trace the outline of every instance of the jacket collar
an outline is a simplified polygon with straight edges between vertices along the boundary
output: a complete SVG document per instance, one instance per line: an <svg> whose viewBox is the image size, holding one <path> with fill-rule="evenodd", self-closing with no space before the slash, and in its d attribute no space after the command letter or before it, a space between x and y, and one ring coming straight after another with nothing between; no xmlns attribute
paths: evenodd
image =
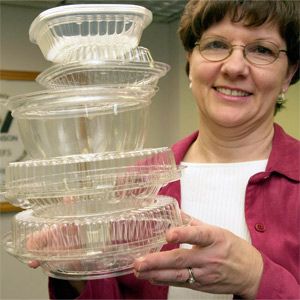
<svg viewBox="0 0 300 300"><path fill-rule="evenodd" d="M285 133L283 129L277 124L274 124L274 135L272 143L272 148L266 169L266 172L274 172L279 173L291 179L299 182L300 178L300 142ZM182 161L189 148L196 139L198 135L198 131L188 136L176 144L172 147L177 165Z"/></svg>
<svg viewBox="0 0 300 300"><path fill-rule="evenodd" d="M183 159L188 150L195 140L197 139L198 135L198 131L197 131L186 137L172 146L172 150L174 154L175 160L177 165L179 165Z"/></svg>
<svg viewBox="0 0 300 300"><path fill-rule="evenodd" d="M274 123L274 134L271 153L267 163L266 171L271 173L274 172L279 173L291 179L299 182L300 178L300 142L292 137L286 134L282 128L278 125Z"/></svg>

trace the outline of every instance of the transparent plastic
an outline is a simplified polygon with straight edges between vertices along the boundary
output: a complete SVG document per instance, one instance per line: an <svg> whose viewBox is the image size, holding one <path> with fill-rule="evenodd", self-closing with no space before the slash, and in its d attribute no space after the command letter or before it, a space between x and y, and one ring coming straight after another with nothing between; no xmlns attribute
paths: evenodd
<svg viewBox="0 0 300 300"><path fill-rule="evenodd" d="M121 88L117 87L106 86L102 87L82 87L74 89L44 90L10 97L6 103L7 108L12 111L14 118L57 118L62 117L67 118L73 116L81 116L97 114L99 112L103 114L112 112L116 114L121 111L129 110L138 104L143 103L149 103L151 99L156 93L158 89L150 86L130 86Z"/></svg>
<svg viewBox="0 0 300 300"><path fill-rule="evenodd" d="M44 56L48 60L59 63L76 60L97 59L102 59L100 54L113 47L112 56L120 55L138 46L143 30L152 22L152 12L143 7L134 5L100 4L81 4L56 7L43 12L32 22L29 32L31 42L38 44Z"/></svg>
<svg viewBox="0 0 300 300"><path fill-rule="evenodd" d="M156 86L159 79L167 73L169 69L168 65L160 62L146 63L134 62L112 61L106 62L90 61L88 62L79 62L56 65L47 69L39 75L36 79L38 83L48 88L62 88L82 86L106 86L121 87L148 85Z"/></svg>
<svg viewBox="0 0 300 300"><path fill-rule="evenodd" d="M120 51L120 46L112 46L108 47L96 47L92 53L92 56L82 57L82 53L72 53L66 54L65 60L61 63L66 63L92 61L100 62L113 61L126 62L145 63L149 64L149 66L153 65L153 60L152 56L150 52L147 48L139 46L135 48L124 51Z"/></svg>
<svg viewBox="0 0 300 300"><path fill-rule="evenodd" d="M123 152L110 152L103 154L94 154L52 158L47 160L32 160L21 162L10 163L6 170L6 197L13 205L25 208L33 208L54 203L82 201L84 207L86 201L102 202L102 211L112 211L142 206L148 203L143 200L157 194L160 188L168 183L179 179L181 170L176 165L172 151L168 148L157 148L137 151Z"/></svg>
<svg viewBox="0 0 300 300"><path fill-rule="evenodd" d="M150 87L131 87L120 89L121 88L85 88L49 90L16 96L10 98L7 105L18 124L21 138L28 154L35 159L67 155L113 151L122 151L135 150L143 148L148 121L149 105L157 89Z"/></svg>
<svg viewBox="0 0 300 300"><path fill-rule="evenodd" d="M57 208L52 211L53 206L44 207L34 210L27 210L14 216L12 231L4 239L4 244L6 251L24 262L31 260L39 260L42 267L49 276L65 279L90 279L112 277L132 272L132 264L134 259L149 253L158 251L165 242L165 232L170 228L182 225L182 220L176 199L163 196L157 196L151 205L143 208L108 214L99 214L96 206L87 211L81 211L76 208L70 210L66 204L59 204L63 217L55 216ZM69 205L78 205L78 203L73 203Z"/></svg>

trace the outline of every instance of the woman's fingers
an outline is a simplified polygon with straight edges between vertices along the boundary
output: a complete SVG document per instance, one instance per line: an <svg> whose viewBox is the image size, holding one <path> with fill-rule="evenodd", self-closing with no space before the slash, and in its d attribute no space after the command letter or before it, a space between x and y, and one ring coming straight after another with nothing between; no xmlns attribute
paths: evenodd
<svg viewBox="0 0 300 300"><path fill-rule="evenodd" d="M166 241L174 243L187 243L195 246L191 249L175 249L171 251L150 254L145 257L137 259L134 265L135 271L143 271L155 269L165 269L172 268L177 269L189 267L189 266L202 265L203 261L207 258L207 248L218 240L219 230L215 227L199 222L202 225L196 226L186 226L174 228L169 230L166 235Z"/></svg>
<svg viewBox="0 0 300 300"><path fill-rule="evenodd" d="M228 293L244 295L249 288L258 286L263 267L261 254L251 245L244 240L236 236L227 230L199 222L201 225L182 227L170 229L167 234L167 240L177 243L187 243L194 246L190 249L185 249L181 248L168 251L150 254L138 259L134 263L134 267L135 273L138 278L145 279L157 284L168 284L176 286L182 286L200 290L206 292ZM194 277L194 282L186 282L190 276Z"/></svg>
<svg viewBox="0 0 300 300"><path fill-rule="evenodd" d="M135 271L135 276L140 279L149 279L153 282L157 284L166 284L171 282L173 284L186 284L187 281L189 277L189 273L187 268L182 268L184 269L178 269L176 270L172 269L168 269L157 271L158 270L146 272L139 272Z"/></svg>
<svg viewBox="0 0 300 300"><path fill-rule="evenodd" d="M191 216L182 211L180 211L181 216L183 224L184 225L188 225L195 226L199 225L204 224L202 221L195 219Z"/></svg>
<svg viewBox="0 0 300 300"><path fill-rule="evenodd" d="M206 268L201 268L193 267L192 270L193 277L195 281L192 283L189 282L190 277L190 273L188 268L174 269L169 269L157 270L141 272L134 271L135 276L140 279L148 280L155 284L164 285L168 285L186 287L197 289L198 287L207 291L211 291L210 287L214 285L216 282L224 287L223 280L225 276L218 272L209 273Z"/></svg>
<svg viewBox="0 0 300 300"><path fill-rule="evenodd" d="M170 269L168 268L177 269L188 268L191 264L195 265L195 260L197 260L197 253L199 259L199 249L175 249L170 251L164 251L147 255L147 256L136 259L134 263L134 268L137 272L141 272L153 270Z"/></svg>
<svg viewBox="0 0 300 300"><path fill-rule="evenodd" d="M217 235L216 229L217 228L200 222L199 221L200 225L196 225L179 227L171 229L166 233L166 238L167 242L172 243L186 243L203 247L206 247L214 243ZM198 224L198 220L193 220L192 223L194 224Z"/></svg>

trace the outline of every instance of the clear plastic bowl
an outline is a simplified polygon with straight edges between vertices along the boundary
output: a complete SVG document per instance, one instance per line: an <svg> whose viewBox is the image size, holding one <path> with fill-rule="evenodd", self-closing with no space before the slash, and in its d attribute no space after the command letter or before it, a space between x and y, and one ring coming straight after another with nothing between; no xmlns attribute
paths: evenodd
<svg viewBox="0 0 300 300"><path fill-rule="evenodd" d="M120 87L120 88L134 85L137 86L143 85L142 86L148 85L157 86L158 80L166 74L170 68L167 64L159 62L143 63L144 62L109 61L105 62L93 61L89 61L85 62L76 62L72 63L55 65L47 69L35 78L38 83L48 88L62 88L84 86L109 86Z"/></svg>
<svg viewBox="0 0 300 300"><path fill-rule="evenodd" d="M111 87L93 88L85 88L48 90L10 97L7 105L18 124L21 138L28 154L34 159L85 153L97 153L109 151L129 151L143 148L148 120L149 105L157 90L152 87L141 87L115 88Z"/></svg>
<svg viewBox="0 0 300 300"><path fill-rule="evenodd" d="M148 202L144 200L156 194L161 187L180 178L180 168L177 168L172 151L168 148L158 148L154 149L144 149L139 151L121 152L110 152L103 154L95 154L61 157L45 160L32 160L21 162L10 163L6 170L6 197L13 205L25 208L33 208L49 204L81 201L83 207L87 201L101 202L102 211L112 211L144 206Z"/></svg>
<svg viewBox="0 0 300 300"><path fill-rule="evenodd" d="M32 22L29 32L31 42L38 44L44 56L48 60L59 63L76 60L97 59L101 59L101 53L107 49L114 48L111 52L113 56L127 52L138 46L143 30L152 22L152 12L143 7L134 5L102 4L79 4L56 7L43 12Z"/></svg>
<svg viewBox="0 0 300 300"><path fill-rule="evenodd" d="M12 231L3 240L6 251L23 261L36 260L41 261L41 266L49 276L65 279L92 279L116 276L131 272L133 260L148 253L158 251L165 242L165 232L170 228L183 225L179 208L176 200L172 198L158 195L150 206L142 208L107 214L99 214L95 206L89 212L83 211L77 214L69 213L80 209L70 209L65 205L59 205L63 216L59 217L55 216L57 209L52 210L53 206L44 207L39 209L23 211L14 216L12 223Z"/></svg>

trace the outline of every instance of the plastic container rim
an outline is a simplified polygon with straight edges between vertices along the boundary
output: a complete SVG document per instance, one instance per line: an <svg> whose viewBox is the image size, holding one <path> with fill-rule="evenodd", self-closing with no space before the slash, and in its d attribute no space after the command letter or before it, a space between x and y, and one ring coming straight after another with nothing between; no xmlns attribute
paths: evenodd
<svg viewBox="0 0 300 300"><path fill-rule="evenodd" d="M137 158L141 155L155 155L166 152L172 153L172 150L168 147L161 147L159 148L145 148L141 150L125 151L126 152L115 151L111 151L103 153L97 153L79 154L63 156L54 157L49 159L40 159L23 161L17 162L13 162L8 165L8 168L15 167L21 167L27 165L30 163L32 167L40 166L44 167L56 165L62 165L62 161L64 164L79 163L85 163L98 161L105 160L111 160L120 159L128 157L132 157ZM50 164L45 165L46 161Z"/></svg>
<svg viewBox="0 0 300 300"><path fill-rule="evenodd" d="M37 37L40 33L40 31L36 32L36 27L41 26L40 22L47 21L51 20L52 18L69 16L72 15L77 15L89 13L95 14L108 13L114 13L118 15L123 14L130 14L139 16L144 17L145 21L144 20L143 28L145 28L152 22L153 16L151 11L146 8L142 6L130 4L76 4L72 5L66 5L49 9L44 11L37 16L32 23L30 27L29 32L30 41L37 44ZM79 11L75 11L78 7Z"/></svg>
<svg viewBox="0 0 300 300"><path fill-rule="evenodd" d="M32 92L24 94L21 94L10 97L6 103L7 108L12 111L12 115L16 116L15 111L19 110L21 114L30 111L30 107L38 107L40 102L40 108L48 105L49 108L54 107L53 104L58 105L56 104L70 103L68 98L73 98L72 104L79 103L91 103L97 101L106 101L112 104L121 104L125 105L130 103L134 103L139 106L144 103L147 104L151 103L151 98L155 95L158 90L158 87L148 86L137 86L121 87L109 85L111 86L82 86L74 88L67 87L56 89L49 89ZM54 101L52 104L47 102L52 100ZM118 97L122 98L117 99Z"/></svg>
<svg viewBox="0 0 300 300"><path fill-rule="evenodd" d="M139 70L144 71L154 71L158 73L162 73L166 72L170 70L170 66L167 64L162 62L158 62L154 61L150 63L142 62L136 62L130 61L126 62L114 60L103 61L91 60L89 61L79 61L62 64L57 64L50 67L45 70L36 77L36 81L39 82L41 78L48 76L53 76L53 73L64 74L64 72L74 69L74 72L83 68L91 68L86 70L88 71L93 70L98 68L101 70L116 71L116 69L124 69L129 68L125 71Z"/></svg>

